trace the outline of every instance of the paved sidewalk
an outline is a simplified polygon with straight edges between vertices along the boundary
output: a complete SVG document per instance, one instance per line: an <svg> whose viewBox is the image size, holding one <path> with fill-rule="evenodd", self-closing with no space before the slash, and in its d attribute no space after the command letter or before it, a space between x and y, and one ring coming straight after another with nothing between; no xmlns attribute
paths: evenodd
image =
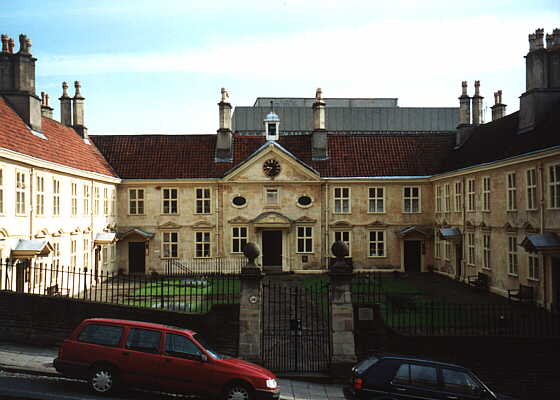
<svg viewBox="0 0 560 400"><path fill-rule="evenodd" d="M51 376L59 376L52 364L53 360L57 357L58 349L54 347L39 347L27 345L23 345L0 342L0 370L23 373L44 375ZM281 391L281 399L288 400L342 400L344 397L342 393L342 386L337 384L326 384L309 382L291 379L284 379L280 378L279 380Z"/></svg>

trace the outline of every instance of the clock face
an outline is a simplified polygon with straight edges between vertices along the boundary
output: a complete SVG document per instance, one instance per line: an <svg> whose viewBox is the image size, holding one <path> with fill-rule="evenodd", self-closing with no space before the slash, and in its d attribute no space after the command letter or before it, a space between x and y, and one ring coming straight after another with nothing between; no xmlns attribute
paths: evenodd
<svg viewBox="0 0 560 400"><path fill-rule="evenodd" d="M270 160L265 161L263 165L263 170L265 174L266 175L270 177L274 177L278 175L280 172L281 168L279 162L273 159L268 159Z"/></svg>

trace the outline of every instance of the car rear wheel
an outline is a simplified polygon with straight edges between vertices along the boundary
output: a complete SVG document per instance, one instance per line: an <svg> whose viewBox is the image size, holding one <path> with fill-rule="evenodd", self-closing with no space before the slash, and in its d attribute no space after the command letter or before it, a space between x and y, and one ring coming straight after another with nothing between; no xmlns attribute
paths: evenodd
<svg viewBox="0 0 560 400"><path fill-rule="evenodd" d="M114 392L117 382L117 377L115 371L111 367L105 366L97 366L93 368L88 380L90 388L92 391L98 394L106 394Z"/></svg>
<svg viewBox="0 0 560 400"><path fill-rule="evenodd" d="M224 393L224 400L253 400L253 390L245 384L241 383L236 383L229 385L226 389Z"/></svg>

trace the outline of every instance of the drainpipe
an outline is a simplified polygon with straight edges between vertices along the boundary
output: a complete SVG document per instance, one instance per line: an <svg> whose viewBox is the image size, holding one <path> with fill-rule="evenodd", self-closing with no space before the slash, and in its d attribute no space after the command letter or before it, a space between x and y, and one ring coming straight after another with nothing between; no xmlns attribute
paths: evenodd
<svg viewBox="0 0 560 400"><path fill-rule="evenodd" d="M325 200L324 204L325 214L325 221L324 230L325 244L323 250L325 252L322 257L328 270L328 264L330 255L329 252L329 209L330 211L329 202L329 196L330 188L328 183L324 183L323 186L325 193Z"/></svg>
<svg viewBox="0 0 560 400"><path fill-rule="evenodd" d="M219 257L222 253L226 254L222 251L223 249L223 244L220 245L220 234L223 229L223 224L220 217L221 216L220 211L220 196L221 192L220 188L220 184L217 184L215 191L215 210L216 240L216 257Z"/></svg>
<svg viewBox="0 0 560 400"><path fill-rule="evenodd" d="M29 239L33 239L33 226L34 210L33 189L34 168L32 166L30 169L30 174L29 185L30 189L29 208L30 208L29 213Z"/></svg>
<svg viewBox="0 0 560 400"><path fill-rule="evenodd" d="M545 199L544 194L545 190L544 183L544 169L542 163L543 162L539 162L538 168L540 184L540 214L539 212L540 220L540 234L544 234L545 224L544 214L545 206ZM547 270L545 261L548 257L542 256L543 276L542 282L543 288L543 302L546 309L547 306L548 297L547 284Z"/></svg>
<svg viewBox="0 0 560 400"><path fill-rule="evenodd" d="M466 178L467 177L463 176L462 181L462 191L463 211L462 209L463 223L462 241L461 250L462 254L461 265L461 276L459 276L459 281L464 276L466 267L465 258L466 258L465 249L465 238L466 216L466 205L467 197L466 199L467 194L466 189ZM476 197L476 191L475 194ZM476 203L476 198L475 201Z"/></svg>

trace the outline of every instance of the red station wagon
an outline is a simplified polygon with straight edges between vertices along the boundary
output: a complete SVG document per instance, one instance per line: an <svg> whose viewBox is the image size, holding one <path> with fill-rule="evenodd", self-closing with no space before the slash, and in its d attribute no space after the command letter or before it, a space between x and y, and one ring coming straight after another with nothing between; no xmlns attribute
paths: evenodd
<svg viewBox="0 0 560 400"><path fill-rule="evenodd" d="M84 320L64 342L60 348L58 356L54 361L54 366L59 373L71 377L86 378L92 391L101 394L110 393L118 386L151 388L170 392L208 395L230 400L245 400L278 399L280 393L276 378L269 370L255 364L219 354L209 348L199 334L189 330L165 325L135 321L96 318Z"/></svg>

